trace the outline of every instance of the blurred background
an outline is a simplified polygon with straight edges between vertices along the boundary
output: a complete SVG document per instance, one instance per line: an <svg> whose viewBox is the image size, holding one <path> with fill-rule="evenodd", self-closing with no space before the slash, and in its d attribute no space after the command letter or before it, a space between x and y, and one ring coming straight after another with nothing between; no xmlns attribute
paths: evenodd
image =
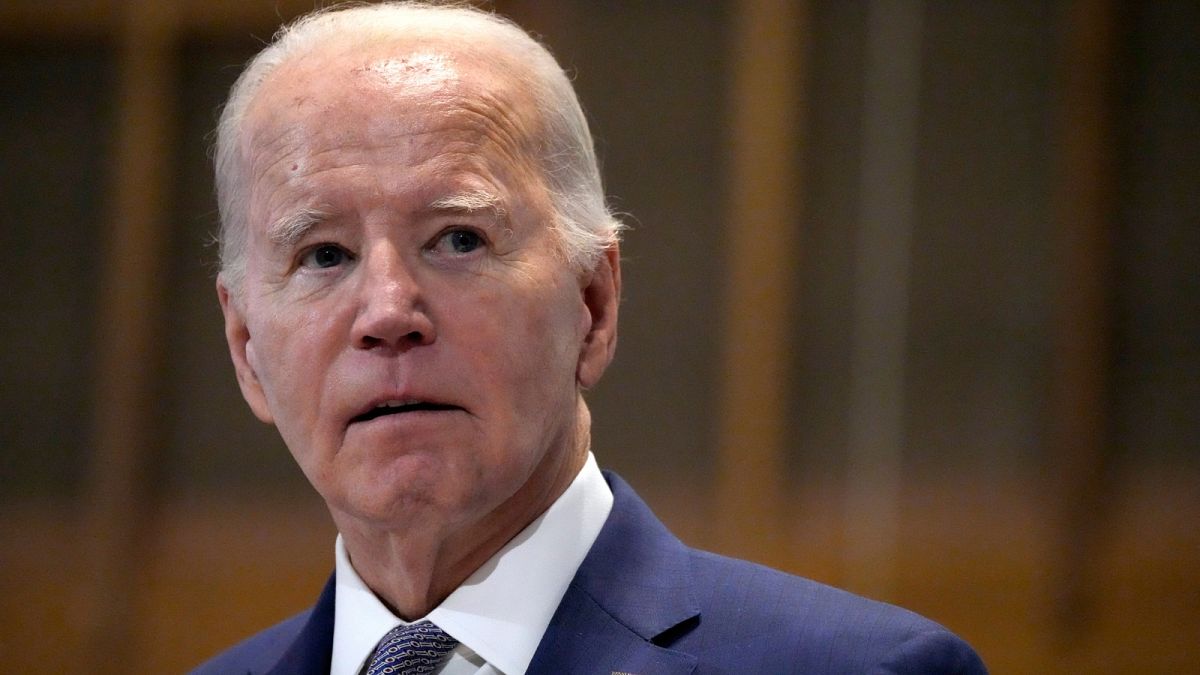
<svg viewBox="0 0 1200 675"><path fill-rule="evenodd" d="M591 397L599 462L623 474L683 539L913 608L963 634L997 673L1200 672L1200 113L1200 3L1099 0L732 0L708 2L499 0L490 6L541 36L573 76L595 132L611 199L633 226L623 247L625 284L618 360ZM313 7L312 0L6 0L0 7L0 250L12 254L0 303L0 410L0 672L61 672L63 655L83 655L91 672L180 673L247 634L309 606L332 568L333 525L275 433L252 418L236 389L213 287L216 219L207 154L219 104L241 66L283 22Z"/></svg>

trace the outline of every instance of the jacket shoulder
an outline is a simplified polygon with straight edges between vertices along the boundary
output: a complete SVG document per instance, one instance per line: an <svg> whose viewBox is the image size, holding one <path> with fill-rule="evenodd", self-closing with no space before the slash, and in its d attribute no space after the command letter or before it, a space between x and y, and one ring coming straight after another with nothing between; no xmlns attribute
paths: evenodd
<svg viewBox="0 0 1200 675"><path fill-rule="evenodd" d="M280 660L307 622L312 612L311 608L285 620L246 639L209 660L192 671L190 675L219 675L259 673L268 671Z"/></svg>
<svg viewBox="0 0 1200 675"><path fill-rule="evenodd" d="M672 648L693 649L716 672L832 672L943 673L987 673L983 663L969 645L941 625L905 609L869 599L821 583L745 561L693 549L690 553L695 597L701 611L699 625Z"/></svg>

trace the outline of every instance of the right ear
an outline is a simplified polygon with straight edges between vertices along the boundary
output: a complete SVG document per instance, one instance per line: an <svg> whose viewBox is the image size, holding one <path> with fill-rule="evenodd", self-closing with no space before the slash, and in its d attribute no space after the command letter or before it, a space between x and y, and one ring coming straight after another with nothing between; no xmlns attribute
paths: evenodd
<svg viewBox="0 0 1200 675"><path fill-rule="evenodd" d="M261 381L258 374L256 358L250 332L246 320L243 302L235 295L231 293L222 275L218 275L216 288L225 323L225 334L241 392L255 415L262 421L269 424L274 422Z"/></svg>

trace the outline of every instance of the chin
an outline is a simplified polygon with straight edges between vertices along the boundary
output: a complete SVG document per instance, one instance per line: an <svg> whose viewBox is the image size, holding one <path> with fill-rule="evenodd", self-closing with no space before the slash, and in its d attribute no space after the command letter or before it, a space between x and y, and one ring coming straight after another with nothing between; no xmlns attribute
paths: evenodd
<svg viewBox="0 0 1200 675"><path fill-rule="evenodd" d="M337 520L339 514L363 523L390 528L405 526L416 521L427 522L444 507L429 485L421 486L384 484L367 485L349 486L338 494L326 497L327 504Z"/></svg>
<svg viewBox="0 0 1200 675"><path fill-rule="evenodd" d="M387 527L410 524L415 520L431 522L443 519L445 514L460 513L470 508L474 495L463 491L469 482L454 479L442 462L432 461L427 457L406 456L385 461L382 466L365 466L347 476L329 493L321 492L329 507L361 521Z"/></svg>

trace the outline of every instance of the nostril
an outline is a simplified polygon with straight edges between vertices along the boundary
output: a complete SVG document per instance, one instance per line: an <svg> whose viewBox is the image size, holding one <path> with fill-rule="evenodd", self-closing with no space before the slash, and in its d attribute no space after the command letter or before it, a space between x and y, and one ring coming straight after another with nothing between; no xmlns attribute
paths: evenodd
<svg viewBox="0 0 1200 675"><path fill-rule="evenodd" d="M378 348L388 345L398 348L404 348L428 343L429 341L427 334L421 331L411 331L401 336L398 340L390 340L369 334L360 336L358 344L360 348L369 350Z"/></svg>

